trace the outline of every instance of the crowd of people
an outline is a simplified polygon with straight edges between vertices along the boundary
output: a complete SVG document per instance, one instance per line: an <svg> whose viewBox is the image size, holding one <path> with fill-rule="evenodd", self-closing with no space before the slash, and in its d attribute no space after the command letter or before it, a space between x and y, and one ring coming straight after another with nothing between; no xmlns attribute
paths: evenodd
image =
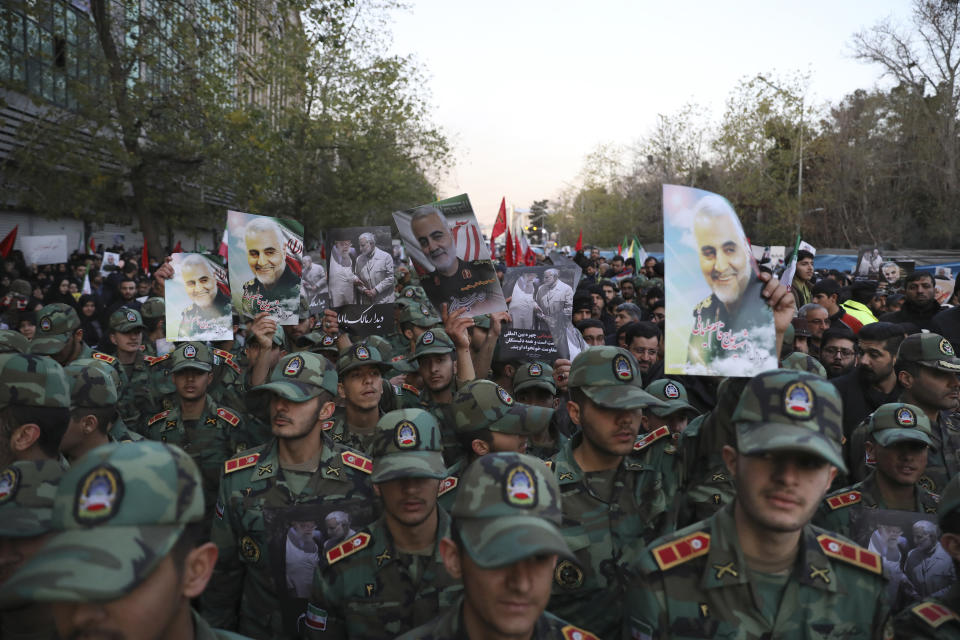
<svg viewBox="0 0 960 640"><path fill-rule="evenodd" d="M166 341L164 287L173 272L169 260L142 274L138 254L119 251L123 265L103 272L98 255L74 255L68 264L32 268L14 256L3 263L0 346L0 638L78 638L82 637L435 639L886 638L960 637L960 356L960 307L935 301L933 276L920 271L885 286L842 272L816 272L814 255L800 250L793 282L781 283L762 265L756 290L775 322L778 368L731 378L664 374L665 264L651 257L641 263L591 250L568 257L583 269L569 314L583 347L572 359L530 360L498 347L509 312L476 316L432 304L414 269L398 263L391 291L380 291L375 275L357 282L352 257L349 290L394 304L395 328L389 335L358 337L331 310L315 311L322 267L305 265L306 288L295 324L281 325L267 313L235 318L232 339L210 342ZM546 306L543 295L524 282L512 310ZM371 264L392 258L361 236L360 248Z"/></svg>

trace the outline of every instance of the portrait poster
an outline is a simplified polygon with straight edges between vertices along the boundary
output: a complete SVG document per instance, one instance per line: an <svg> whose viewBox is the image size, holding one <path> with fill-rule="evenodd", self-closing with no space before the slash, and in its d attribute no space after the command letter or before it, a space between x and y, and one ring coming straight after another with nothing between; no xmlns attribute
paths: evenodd
<svg viewBox="0 0 960 640"><path fill-rule="evenodd" d="M687 187L664 185L663 198L664 213L665 291L667 304L665 374L743 377L778 367L773 313L761 295L763 285L757 276L757 266L738 217L730 203L719 195Z"/></svg>
<svg viewBox="0 0 960 640"><path fill-rule="evenodd" d="M880 269L885 261L878 247L861 247L859 251L856 266L853 275L860 278L878 279L880 275Z"/></svg>
<svg viewBox="0 0 960 640"><path fill-rule="evenodd" d="M769 245L765 246L753 245L751 251L758 265L769 268L771 271L775 272L784 266L786 257L786 246L782 245Z"/></svg>
<svg viewBox="0 0 960 640"><path fill-rule="evenodd" d="M879 284L879 288L886 290L899 289L903 287L906 279L913 271L915 267L915 260L897 259L892 259L888 257L883 261L877 274L877 280Z"/></svg>
<svg viewBox="0 0 960 640"><path fill-rule="evenodd" d="M394 261L392 253L391 230L388 226L329 228L326 233L327 279L329 306L337 311L339 325L355 336L383 335L392 331L394 323L393 305L395 298Z"/></svg>
<svg viewBox="0 0 960 640"><path fill-rule="evenodd" d="M231 340L233 336L232 306L226 268L210 257L201 254L180 252L171 255L174 277L166 282L165 295L166 339L171 342L186 341Z"/></svg>
<svg viewBox="0 0 960 640"><path fill-rule="evenodd" d="M557 358L570 358L569 340L572 333L580 334L572 327L572 310L574 290L580 275L580 267L563 266L509 267L505 272L503 287L512 321L505 329L501 339L508 348L506 352L533 357L544 357L544 348L549 346L542 341L547 335L552 336Z"/></svg>
<svg viewBox="0 0 960 640"><path fill-rule="evenodd" d="M303 252L302 263L301 297L306 300L307 305L313 315L320 315L329 303L328 274L324 249Z"/></svg>
<svg viewBox="0 0 960 640"><path fill-rule="evenodd" d="M939 274L934 276L935 293L935 297L938 303L942 305L947 303L953 294L955 289L955 280Z"/></svg>
<svg viewBox="0 0 960 640"><path fill-rule="evenodd" d="M297 221L232 211L227 211L229 280L233 306L241 316L249 318L266 311L281 325L290 325L299 323L298 317L301 282L301 257L303 249L303 226Z"/></svg>
<svg viewBox="0 0 960 640"><path fill-rule="evenodd" d="M407 254L422 275L420 282L432 304L440 311L445 303L450 312L463 308L469 316L474 316L506 310L506 304L499 280L490 257L488 245L481 232L467 195L462 195L404 211L394 212L393 217Z"/></svg>
<svg viewBox="0 0 960 640"><path fill-rule="evenodd" d="M249 553L259 556L263 553L269 554L274 590L280 600L285 636L300 637L306 630L304 619L312 588L314 572L328 551L339 546L362 530L374 520L373 506L369 498L355 497L263 509L266 549L261 549L251 538ZM245 552L241 541L241 555Z"/></svg>
<svg viewBox="0 0 960 640"><path fill-rule="evenodd" d="M122 268L122 261L118 253L110 252L104 252L103 258L101 264L100 273L105 277Z"/></svg>
<svg viewBox="0 0 960 640"><path fill-rule="evenodd" d="M892 607L899 609L920 600L932 597L942 597L957 580L951 556L944 550L940 542L941 533L936 521L936 514L880 509L858 509L852 515L850 525L850 538L860 545L880 555L886 572L890 579L887 591L888 601Z"/></svg>

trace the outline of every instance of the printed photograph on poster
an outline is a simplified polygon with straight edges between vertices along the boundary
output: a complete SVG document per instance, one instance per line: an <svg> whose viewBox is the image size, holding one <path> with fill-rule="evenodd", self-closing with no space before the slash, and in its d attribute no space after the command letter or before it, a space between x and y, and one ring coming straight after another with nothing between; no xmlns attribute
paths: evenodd
<svg viewBox="0 0 960 640"><path fill-rule="evenodd" d="M937 273L934 277L935 296L938 303L942 305L948 303L954 292L955 288L955 280L948 276Z"/></svg>
<svg viewBox="0 0 960 640"><path fill-rule="evenodd" d="M167 281L165 288L165 303L166 337L168 341L190 341L229 340L233 338L232 307L226 268L210 257L195 253L173 253L171 264L174 270L174 277Z"/></svg>
<svg viewBox="0 0 960 640"><path fill-rule="evenodd" d="M432 304L439 310L446 303L449 311L465 308L470 316L482 315L506 310L506 303L494 266L490 259L489 247L483 237L467 196L462 195L405 211L394 212L393 217L408 255L422 274L420 282Z"/></svg>
<svg viewBox="0 0 960 640"><path fill-rule="evenodd" d="M296 221L233 211L227 211L229 279L233 305L242 317L253 317L265 310L282 325L297 324L300 298L303 240L303 227Z"/></svg>
<svg viewBox="0 0 960 640"><path fill-rule="evenodd" d="M105 277L116 271L120 270L122 267L122 261L118 253L110 252L104 252L103 258L101 264L100 273Z"/></svg>
<svg viewBox="0 0 960 640"><path fill-rule="evenodd" d="M753 245L751 251L758 265L765 267L774 272L785 266L786 252L786 247L782 245L765 246Z"/></svg>
<svg viewBox="0 0 960 640"><path fill-rule="evenodd" d="M777 367L775 326L772 312L761 295L763 286L757 276L757 267L738 217L730 203L720 195L687 187L664 185L665 290L667 303L665 374L747 377Z"/></svg>
<svg viewBox="0 0 960 640"><path fill-rule="evenodd" d="M941 597L949 590L956 580L953 560L940 543L941 533L934 514L880 509L859 509L851 519L850 538L855 542L881 556L885 570L890 579L887 592L890 605L898 609L920 600L932 597Z"/></svg>
<svg viewBox="0 0 960 640"><path fill-rule="evenodd" d="M263 508L266 542L266 550L255 549L257 554L268 552L273 572L273 582L280 600L284 628L291 637L299 637L304 630L302 620L311 591L315 569L328 552L349 539L374 520L373 505L364 500L346 498L333 504L329 501L293 505L280 508Z"/></svg>
<svg viewBox="0 0 960 640"><path fill-rule="evenodd" d="M873 247L864 247L859 250L857 262L854 272L854 276L863 278L878 279L880 276L880 271L881 267L885 261L880 252L879 248Z"/></svg>
<svg viewBox="0 0 960 640"><path fill-rule="evenodd" d="M338 321L342 327L349 327L353 335L361 336L391 332L394 322L393 303L395 299L394 276L394 260L392 254L391 229L386 226L327 229L326 235L327 241L329 306L338 312Z"/></svg>
<svg viewBox="0 0 960 640"><path fill-rule="evenodd" d="M532 331L538 336L548 332L553 338L559 357L568 359L570 351L568 343L573 334L580 335L572 326L573 290L580 277L580 268L576 265L563 267L549 266L527 267L510 267L506 269L503 281L503 287L512 321L506 329ZM508 342L518 334L507 334L502 338ZM525 339L521 344L529 345L538 342Z"/></svg>
<svg viewBox="0 0 960 640"><path fill-rule="evenodd" d="M326 307L328 299L328 281L327 268L323 255L323 251L317 250L309 252L304 252L302 260L302 270L301 297L307 301L307 305L314 314L321 313Z"/></svg>
<svg viewBox="0 0 960 640"><path fill-rule="evenodd" d="M880 287L886 290L902 288L904 284L906 277L912 273L915 267L915 261L911 260L885 259L881 264L877 278Z"/></svg>

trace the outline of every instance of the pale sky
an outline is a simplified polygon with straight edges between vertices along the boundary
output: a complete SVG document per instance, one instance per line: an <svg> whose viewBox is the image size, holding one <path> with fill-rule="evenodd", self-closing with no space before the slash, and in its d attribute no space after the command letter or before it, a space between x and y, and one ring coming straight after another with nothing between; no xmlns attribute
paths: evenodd
<svg viewBox="0 0 960 640"><path fill-rule="evenodd" d="M857 88L869 88L878 82L879 69L854 60L851 55L852 34L890 16L905 24L911 4L906 0L808 0L802 3L779 0L747 0L667 2L660 0L597 0L590 2L531 0L468 2L461 0L411 0L412 9L395 14L393 52L414 55L427 71L436 121L454 144L456 165L439 192L441 198L467 192L481 223L492 224L502 196L516 208L527 208L536 199L553 198L568 184L574 183L587 154L603 142L630 144L651 130L658 113L672 114L690 100L705 106L718 118L725 100L740 79L758 74L810 71L809 102L836 101Z"/></svg>

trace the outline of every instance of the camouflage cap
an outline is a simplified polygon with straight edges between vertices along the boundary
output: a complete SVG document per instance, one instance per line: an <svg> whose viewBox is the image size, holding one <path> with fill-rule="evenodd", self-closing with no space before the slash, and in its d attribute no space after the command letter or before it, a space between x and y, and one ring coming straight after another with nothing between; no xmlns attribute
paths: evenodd
<svg viewBox="0 0 960 640"><path fill-rule="evenodd" d="M664 417L682 411L695 415L699 413L696 408L689 404L687 391L681 383L668 379L662 379L651 382L645 390L668 406L662 407L651 407L650 411L657 416Z"/></svg>
<svg viewBox="0 0 960 640"><path fill-rule="evenodd" d="M337 397L338 376L335 368L324 356L309 352L297 352L282 357L274 367L267 383L250 389L256 392L271 392L293 402L305 402L317 396L324 390Z"/></svg>
<svg viewBox="0 0 960 640"><path fill-rule="evenodd" d="M553 377L553 370L551 366L542 362L533 362L517 367L513 379L513 386L514 394L529 388L541 388L553 395L557 395L557 389Z"/></svg>
<svg viewBox="0 0 960 640"><path fill-rule="evenodd" d="M931 425L928 417L920 408L912 404L896 402L884 404L877 408L868 418L868 434L880 446L887 447L898 442L910 441L921 442L929 446L933 446Z"/></svg>
<svg viewBox="0 0 960 640"><path fill-rule="evenodd" d="M393 356L393 348L388 339L378 335L371 335L366 337L363 341L370 346L374 347L379 351L384 362L389 362Z"/></svg>
<svg viewBox="0 0 960 640"><path fill-rule="evenodd" d="M150 297L141 305L140 312L143 319L150 319L165 318L165 302L164 298L156 297Z"/></svg>
<svg viewBox="0 0 960 640"><path fill-rule="evenodd" d="M121 379L118 370L104 361L93 358L79 358L69 363L68 367L96 367L112 379L116 388L120 391L121 385Z"/></svg>
<svg viewBox="0 0 960 640"><path fill-rule="evenodd" d="M945 518L960 508L960 475L953 477L947 484L941 494L941 498L937 512L939 522L942 524Z"/></svg>
<svg viewBox="0 0 960 640"><path fill-rule="evenodd" d="M105 444L87 453L62 477L55 497L50 527L55 532L41 551L8 580L0 597L0 607L26 602L90 602L114 600L127 594L143 582L170 551L188 523L203 521L204 503L201 476L193 459L179 448L152 441Z"/></svg>
<svg viewBox="0 0 960 640"><path fill-rule="evenodd" d="M451 404L446 409L452 417L457 433L469 433L483 429L506 434L529 435L540 433L547 428L554 412L552 409L516 402L512 396L501 386L489 380L473 380L460 387L454 394Z"/></svg>
<svg viewBox="0 0 960 640"><path fill-rule="evenodd" d="M506 566L532 556L555 554L572 559L572 555L559 529L562 519L560 490L556 479L541 459L509 451L480 456L466 468L460 479L459 488L451 513L465 550L477 565L486 569Z"/></svg>
<svg viewBox="0 0 960 640"><path fill-rule="evenodd" d="M320 332L316 332L308 335L317 335L316 345L310 349L311 352L320 353L328 353L336 355L339 355L338 339L334 336Z"/></svg>
<svg viewBox="0 0 960 640"><path fill-rule="evenodd" d="M594 346L581 351L572 362L568 384L570 388L580 388L591 401L601 407L617 409L637 409L651 407L666 407L665 403L643 390L641 386L641 376L633 356L625 349L613 346Z"/></svg>
<svg viewBox="0 0 960 640"><path fill-rule="evenodd" d="M73 361L64 370L70 382L71 403L72 407L95 408L114 407L119 399L119 392L118 375L113 367L105 364L100 366L79 361ZM82 359L97 362L101 362L91 359Z"/></svg>
<svg viewBox="0 0 960 640"><path fill-rule="evenodd" d="M125 307L121 307L110 315L109 322L109 327L111 332L126 333L145 328L140 312L136 310Z"/></svg>
<svg viewBox="0 0 960 640"><path fill-rule="evenodd" d="M414 353L408 359L414 360L424 355L433 354L444 354L453 352L455 349L454 344L444 330L440 329L431 329L422 333L417 339Z"/></svg>
<svg viewBox="0 0 960 640"><path fill-rule="evenodd" d="M32 292L32 286L29 281L18 278L10 282L9 288L11 292L28 298Z"/></svg>
<svg viewBox="0 0 960 640"><path fill-rule="evenodd" d="M22 334L17 331L5 329L7 330L0 330L0 354L5 353L28 353L30 350L30 341ZM60 343L62 348L63 343Z"/></svg>
<svg viewBox="0 0 960 640"><path fill-rule="evenodd" d="M51 516L57 488L64 471L58 460L42 460L40 461L16 461L0 473L0 538L19 538L40 536L51 531Z"/></svg>
<svg viewBox="0 0 960 640"><path fill-rule="evenodd" d="M80 328L81 324L78 314L74 308L64 303L54 303L45 306L37 312L37 322L35 335L30 345L30 353L45 355L53 355L59 353L76 330Z"/></svg>
<svg viewBox="0 0 960 640"><path fill-rule="evenodd" d="M897 362L915 362L927 367L935 368L944 371L955 373L960 373L960 359L956 355L950 341L935 333L918 333L907 336L900 345L897 355Z"/></svg>
<svg viewBox="0 0 960 640"><path fill-rule="evenodd" d="M420 303L425 303L430 304L428 297L425 291L422 287L415 285L405 285L398 294L399 299L411 300Z"/></svg>
<svg viewBox="0 0 960 640"><path fill-rule="evenodd" d="M366 343L363 342L350 345L340 353L337 362L337 374L342 377L346 373L351 370L364 366L371 365L376 367L382 372L389 369L390 365L384 361L378 349Z"/></svg>
<svg viewBox="0 0 960 640"><path fill-rule="evenodd" d="M370 482L379 483L401 478L426 478L443 479L447 475L442 453L443 448L439 425L433 415L424 410L412 408L392 411L381 417L377 425L377 434L371 447L370 453L373 458L373 470Z"/></svg>
<svg viewBox="0 0 960 640"><path fill-rule="evenodd" d="M442 320L436 313L434 309L424 302L403 305L397 319L397 323L409 323L423 327L432 327L441 324Z"/></svg>
<svg viewBox="0 0 960 640"><path fill-rule="evenodd" d="M213 370L213 355L209 348L202 342L184 342L179 344L175 350L171 355L171 363L172 361L171 373L175 373L187 369L194 369L209 372Z"/></svg>
<svg viewBox="0 0 960 640"><path fill-rule="evenodd" d="M758 374L748 381L730 420L736 425L738 449L741 454L752 455L781 450L806 452L822 458L846 473L846 469L841 451L842 431L842 402L836 387L826 380L811 374L781 369L775 369Z"/></svg>
<svg viewBox="0 0 960 640"><path fill-rule="evenodd" d="M781 368L798 371L802 371L816 375L825 379L827 378L827 372L821 363L815 358L806 353L798 352L794 352L783 359L781 363Z"/></svg>
<svg viewBox="0 0 960 640"><path fill-rule="evenodd" d="M11 405L22 406L64 408L70 409L70 385L61 365L51 358L33 354L22 354L12 353L0 355L0 409Z"/></svg>

